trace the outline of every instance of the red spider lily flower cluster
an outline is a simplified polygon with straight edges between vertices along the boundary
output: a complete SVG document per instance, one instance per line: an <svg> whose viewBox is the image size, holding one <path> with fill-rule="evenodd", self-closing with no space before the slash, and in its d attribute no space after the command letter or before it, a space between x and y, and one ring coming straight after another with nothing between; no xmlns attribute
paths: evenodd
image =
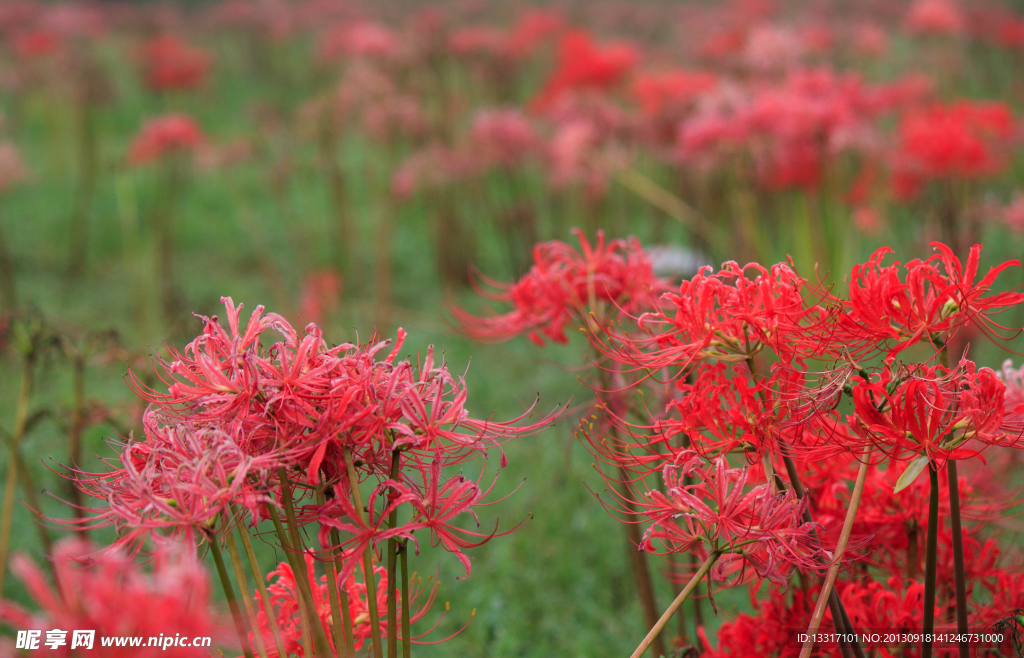
<svg viewBox="0 0 1024 658"><path fill-rule="evenodd" d="M134 164L144 164L159 160L171 154L195 150L205 142L205 137L195 119L187 115L171 114L147 120L133 140L128 151L128 160Z"/></svg>
<svg viewBox="0 0 1024 658"><path fill-rule="evenodd" d="M535 344L543 345L546 338L559 343L567 342L566 329L571 323L586 325L589 312L606 321L614 313L634 314L650 308L657 296L668 289L668 283L654 274L652 261L635 238L624 240L607 240L602 231L598 232L596 241L592 246L581 230L573 229L580 243L580 250L558 240L539 244L534 247L534 266L521 279L511 284L502 284L485 279L495 290L481 293L489 299L513 304L514 310L501 315L477 317L456 306L452 311L462 330L478 341L503 341L525 333Z"/></svg>
<svg viewBox="0 0 1024 658"><path fill-rule="evenodd" d="M747 567L751 567L757 576L784 585L794 565L814 568L821 564L821 548L811 534L815 524L803 521L803 508L806 502L796 498L791 491L773 494L768 483L746 488L750 475L746 468L730 468L724 456L716 458L711 465L705 465L695 451L681 451L666 465L662 474L665 490L655 489L643 493L642 514L652 523L645 532L641 550L659 552L658 543L668 552L694 552L703 560L713 550L725 553L711 571L712 578L721 581L744 580Z"/></svg>
<svg viewBox="0 0 1024 658"><path fill-rule="evenodd" d="M161 35L151 39L143 45L143 66L146 85L152 90L157 91L186 90L201 87L205 80L211 64L211 57L207 52L193 47L177 37L170 35Z"/></svg>
<svg viewBox="0 0 1024 658"><path fill-rule="evenodd" d="M271 596L273 614L281 631L287 655L305 656L301 636L302 632L298 597L294 572L288 562L283 562L267 576L276 580L267 589ZM359 650L370 644L371 631L367 600L367 588L364 581L357 581L354 574L343 580L339 577L338 586L346 592L349 614L353 622L354 647ZM306 564L317 617L329 638L331 627L334 623L329 597L329 589L324 575L317 581L313 571L314 559L311 555L305 555ZM268 656L280 658L272 644L272 639L267 612L260 597L256 597L259 632L264 636L268 649ZM375 568L377 582L375 596L379 610L387 610L387 570L379 566ZM437 587L426 593L426 599L409 620L411 624L421 620L432 604ZM385 635L390 621L383 617L379 620L380 635ZM415 591L410 595L414 608L423 591Z"/></svg>
<svg viewBox="0 0 1024 658"><path fill-rule="evenodd" d="M886 596L918 602L920 583L901 580L919 575L929 488L919 473L944 463L1024 445L1024 427L1018 414L1019 375L1008 365L1001 376L964 358L954 369L932 363L946 356L945 343L965 324L974 323L1000 338L994 316L1023 302L1020 292L996 292L998 275L1018 262L1005 262L979 277L980 247L975 246L964 264L943 244L934 244L937 253L928 259L885 265L886 248L852 270L848 298L811 286L784 263L770 269L726 263L717 274L708 267L660 299L656 309L640 315L632 328L623 325L593 329L592 342L611 362L619 381L632 376L659 394L634 406L617 393L598 392L605 420L596 431L590 422L580 424L585 444L613 476L599 469L621 503L607 506L626 523L650 523L639 549L690 552L703 559L715 550L724 554L709 573L723 582L744 580L747 572L785 587L792 565L806 573L860 558L861 585L845 584L842 593L859 601L885 590L868 570L882 568L894 575ZM954 533L939 540L938 562L951 568L939 590L945 612L956 612L952 572L959 569L976 587L993 588L1012 576L1012 568L999 564L998 549L971 529L960 531L960 516L993 519L1006 511L1006 500L971 503L962 482L947 485L958 488ZM738 621L722 635L724 655L740 655L763 642L771 655L787 655L784 621L798 615L771 596L761 609L769 628L762 637ZM920 621L873 616L852 602L844 610L861 628L920 626ZM998 618L996 608L973 602L971 618L990 624ZM877 555L856 553L881 538L891 540ZM728 466L729 455L744 455L753 466L741 469ZM926 345L926 359L901 363L911 350ZM814 373L807 363L834 360L832 369ZM852 478L859 482L855 501L845 484ZM975 557L966 568L953 548ZM728 559L729 548L742 545L743 553ZM745 492L747 480L762 482ZM809 610L799 623L810 623Z"/></svg>
<svg viewBox="0 0 1024 658"><path fill-rule="evenodd" d="M551 108L563 94L573 90L604 89L619 84L640 60L640 50L629 42L616 42L603 46L596 45L590 34L584 31L574 30L563 35L559 45L558 66L540 91L531 102L532 109L538 113Z"/></svg>
<svg viewBox="0 0 1024 658"><path fill-rule="evenodd" d="M467 531L459 520L483 504L491 489L461 474L446 475L443 468L480 458L482 479L488 451L513 438L533 434L548 426L559 410L532 424L519 424L533 408L512 421L473 418L466 409L468 392L464 381L435 360L432 346L419 364L397 359L406 333L399 329L397 342L372 340L369 344L328 345L316 324L297 332L283 317L257 308L245 324L231 298L224 298L227 328L215 317L203 317L204 332L180 351L170 348L171 359L156 362L167 387L163 392L145 387L133 372L131 380L140 396L151 402L144 419L145 440L129 439L108 473L72 472L78 487L97 502L82 520L68 521L71 526L114 527L120 536L113 546L140 549L148 538L176 535L216 542L222 533L230 533L244 511L253 526L279 509L300 508L290 523L305 527L318 523L322 551L316 555L339 565L339 582L354 588L354 571L389 541L418 544L417 530L429 534L430 540L455 555L470 573L470 560L464 551L505 533ZM283 603L278 613L286 621L295 612ZM371 488L364 513L360 488ZM314 489L326 497L314 500Z"/></svg>
<svg viewBox="0 0 1024 658"><path fill-rule="evenodd" d="M1006 142L1014 132L1015 122L1009 108L1004 103L960 101L948 107L937 105L903 114L899 127L899 144L892 165L894 190L902 198L913 197L929 180L969 180L996 174L1007 165Z"/></svg>
<svg viewBox="0 0 1024 658"><path fill-rule="evenodd" d="M149 571L144 571L125 554L114 552L96 553L96 547L81 539L68 538L57 544L52 557L57 584L56 592L50 585L45 574L27 556L15 556L11 569L21 580L41 610L33 614L12 602L0 601L0 619L14 628L47 631L55 629L87 629L96 631L94 651L111 658L166 656L196 658L209 655L210 648L176 647L100 647L99 638L117 636L157 637L172 629L189 638L212 637L219 644L230 640L228 625L213 611L210 584L205 570L196 557L194 546L172 542L158 542Z"/></svg>

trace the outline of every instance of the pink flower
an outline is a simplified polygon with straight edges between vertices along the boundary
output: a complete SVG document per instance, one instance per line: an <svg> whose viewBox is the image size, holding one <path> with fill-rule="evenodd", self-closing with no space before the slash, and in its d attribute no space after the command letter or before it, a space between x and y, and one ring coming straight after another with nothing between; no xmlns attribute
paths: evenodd
<svg viewBox="0 0 1024 658"><path fill-rule="evenodd" d="M171 114L147 120L140 131L133 140L129 149L128 160L134 164L143 164L160 159L170 154L194 150L206 140L195 120L190 116L178 114Z"/></svg>
<svg viewBox="0 0 1024 658"><path fill-rule="evenodd" d="M475 155L483 162L505 168L511 168L522 164L526 159L540 151L541 142L526 117L518 109L480 110L473 121L470 134L470 147Z"/></svg>
<svg viewBox="0 0 1024 658"><path fill-rule="evenodd" d="M354 23L341 24L332 28L322 37L318 49L318 56L323 61L334 61L345 55L376 57L393 57L398 53L399 45L398 37L388 28L376 22L365 20Z"/></svg>
<svg viewBox="0 0 1024 658"><path fill-rule="evenodd" d="M103 658L147 658L159 656L185 658L210 656L210 648L177 647L121 648L100 646L100 637L123 636L153 637L180 634L188 639L209 636L217 643L231 642L232 632L213 610L208 578L192 547L164 541L157 542L149 573L145 572L124 555L116 552L97 553L97 548L83 540L68 537L57 544L52 557L58 584L55 592L40 569L25 555L14 556L11 566L41 610L34 614L9 601L0 601L0 619L17 629L68 630L68 643L57 655L70 656L71 631L78 629L96 630L96 638L92 653Z"/></svg>
<svg viewBox="0 0 1024 658"><path fill-rule="evenodd" d="M925 34L953 35L962 33L965 29L966 25L965 17L955 0L915 0L908 12L906 18L906 27L914 34Z"/></svg>
<svg viewBox="0 0 1024 658"><path fill-rule="evenodd" d="M858 54L871 57L881 57L888 53L890 43L888 36L882 27L872 22L861 22L855 26L853 34L853 47Z"/></svg>
<svg viewBox="0 0 1024 658"><path fill-rule="evenodd" d="M337 309L341 293L342 285L341 277L334 270L319 270L309 274L303 279L302 295L300 303L300 315L303 319L316 324L323 324L326 315L332 313Z"/></svg>
<svg viewBox="0 0 1024 658"><path fill-rule="evenodd" d="M21 157L19 150L12 142L0 142L0 194L5 193L15 186L28 180L31 174Z"/></svg>

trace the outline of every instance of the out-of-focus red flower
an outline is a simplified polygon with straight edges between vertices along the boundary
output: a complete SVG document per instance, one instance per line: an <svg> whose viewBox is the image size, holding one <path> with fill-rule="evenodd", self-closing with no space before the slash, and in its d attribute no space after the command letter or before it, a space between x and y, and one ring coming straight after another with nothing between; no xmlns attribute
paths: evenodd
<svg viewBox="0 0 1024 658"><path fill-rule="evenodd" d="M321 270L309 274L303 279L302 294L300 304L300 315L304 321L322 325L326 316L337 309L341 293L342 283L340 276L334 270Z"/></svg>
<svg viewBox="0 0 1024 658"><path fill-rule="evenodd" d="M566 327L571 323L587 324L587 314L592 311L602 317L618 311L630 314L650 309L658 294L668 289L668 283L654 275L650 259L636 239L607 241L602 231L598 231L596 243L592 245L578 228L575 233L580 245L579 251L564 242L554 241L539 244L534 247L534 265L528 273L511 285L484 280L497 290L481 293L489 299L511 303L514 309L502 315L477 317L454 305L451 309L462 330L474 339L482 341L504 341L525 333L535 344L544 345L545 338L561 343L567 342Z"/></svg>
<svg viewBox="0 0 1024 658"><path fill-rule="evenodd" d="M206 51L191 46L179 38L172 35L161 35L151 39L143 45L143 65L146 84L150 89L157 91L194 89L202 86L210 67L212 58Z"/></svg>
<svg viewBox="0 0 1024 658"><path fill-rule="evenodd" d="M1019 234L1024 233L1024 192L1017 191L1014 195L1010 203L1003 207L998 207L994 209L995 218L1006 226L1015 233Z"/></svg>
<svg viewBox="0 0 1024 658"><path fill-rule="evenodd" d="M888 35L880 25L870 22L860 22L854 28L852 42L854 50L860 55L872 57L882 57L888 53L890 44Z"/></svg>
<svg viewBox="0 0 1024 658"><path fill-rule="evenodd" d="M374 22L365 20L354 23L340 24L327 31L321 39L318 49L318 56L322 61L330 62L346 56L393 57L399 51L399 40L396 34L384 25Z"/></svg>
<svg viewBox="0 0 1024 658"><path fill-rule="evenodd" d="M143 164L157 160L173 153L194 150L205 142L205 137L194 119L188 115L172 114L147 120L130 145L127 159L134 164Z"/></svg>
<svg viewBox="0 0 1024 658"><path fill-rule="evenodd" d="M34 31L18 33L13 38L13 48L18 57L28 60L42 57L53 54L61 47L62 43L59 35L54 32L45 30L34 30Z"/></svg>
<svg viewBox="0 0 1024 658"><path fill-rule="evenodd" d="M563 36L559 46L558 65L541 90L529 103L533 112L542 112L548 109L566 92L575 89L607 89L622 81L639 61L641 54L636 46L627 42L613 42L604 46L597 46L588 32L574 29Z"/></svg>
<svg viewBox="0 0 1024 658"><path fill-rule="evenodd" d="M954 0L915 0L908 12L906 18L907 29L916 34L954 35L962 33L966 27L966 20L960 7Z"/></svg>
<svg viewBox="0 0 1024 658"><path fill-rule="evenodd" d="M691 103L697 95L713 88L717 83L717 77L712 73L700 71L670 70L658 72L642 72L637 74L632 87L632 92L644 113L649 116L659 115L668 108Z"/></svg>
<svg viewBox="0 0 1024 658"><path fill-rule="evenodd" d="M524 12L510 30L505 48L508 55L514 58L523 58L532 54L541 43L562 29L565 23L564 17L555 10L533 9Z"/></svg>
<svg viewBox="0 0 1024 658"><path fill-rule="evenodd" d="M1024 365L1015 369L1011 360L1007 359L1003 364L1001 369L997 374L1004 383L1005 387L1005 410L1007 415L1013 419L1024 420Z"/></svg>
<svg viewBox="0 0 1024 658"><path fill-rule="evenodd" d="M206 572L196 557L194 547L163 541L157 543L150 572L145 572L124 555L116 552L97 553L97 548L84 540L67 538L57 544L52 558L57 576L56 592L50 585L42 570L24 555L15 556L11 566L41 610L34 614L9 601L0 601L0 619L17 629L68 630L66 652L72 639L70 631L77 629L96 630L93 653L104 658L151 658L157 656L196 658L209 656L210 648L172 647L121 648L100 646L100 637L125 636L155 637L170 632L191 638L209 636L219 643L232 642L229 626L213 612L210 587Z"/></svg>
<svg viewBox="0 0 1024 658"><path fill-rule="evenodd" d="M882 216L876 209L868 205L863 205L856 208L852 214L852 219L855 226L858 230L867 235L877 236L881 233L884 224Z"/></svg>
<svg viewBox="0 0 1024 658"><path fill-rule="evenodd" d="M0 142L0 194L6 193L13 187L26 181L32 174L22 159L19 150L12 142Z"/></svg>
<svg viewBox="0 0 1024 658"><path fill-rule="evenodd" d="M530 157L540 152L542 143L529 121L518 109L502 109L498 110L483 110L477 113L473 121L470 133L470 149L484 163L510 169L521 164Z"/></svg>
<svg viewBox="0 0 1024 658"><path fill-rule="evenodd" d="M973 179L996 174L1006 166L1006 142L1013 133L1015 122L1009 107L1003 103L959 101L950 106L934 105L926 109L908 111L901 119L899 130L899 143L893 160L894 182L901 197L913 192L926 182L933 179Z"/></svg>

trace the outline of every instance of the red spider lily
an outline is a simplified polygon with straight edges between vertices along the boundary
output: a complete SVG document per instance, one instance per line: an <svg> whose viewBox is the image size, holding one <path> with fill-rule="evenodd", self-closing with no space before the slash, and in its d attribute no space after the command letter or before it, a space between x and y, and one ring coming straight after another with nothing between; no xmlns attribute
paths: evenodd
<svg viewBox="0 0 1024 658"><path fill-rule="evenodd" d="M343 448L348 446L369 469L388 468L379 451L399 448L405 445L431 453L438 448L463 455L468 447L480 448L541 430L554 416L521 427L515 424L526 416L502 422L471 418L463 408L468 394L463 380L452 376L444 364L435 365L431 348L417 375L409 361L394 362L406 333L399 329L399 340L384 360L376 355L390 345L390 341L328 347L319 329L311 324L301 336L282 317L256 309L245 328L240 327L240 310L226 297L230 334L213 318L205 318L206 330L181 352L172 350L173 361L158 364L170 378L167 394L140 388L138 393L163 409L167 415L197 422L239 423L248 455L272 454L279 464L300 464L311 484L318 481L321 469L333 478L345 470L340 457ZM263 332L272 330L285 337L267 349L259 343Z"/></svg>
<svg viewBox="0 0 1024 658"><path fill-rule="evenodd" d="M745 490L749 474L747 469L730 468L725 457L717 457L708 468L694 451L682 450L664 466L663 475L666 491L655 489L646 492L640 513L653 523L645 532L641 550L656 552L654 540L658 540L668 552L694 551L703 556L715 550L728 554L712 569L712 577L723 582L735 576L742 581L746 565L752 567L757 576L785 585L791 566L798 565L807 568L818 568L821 554L813 535L815 524L805 523L802 517L806 502L795 498L791 491L774 495L767 483Z"/></svg>
<svg viewBox="0 0 1024 658"><path fill-rule="evenodd" d="M62 47L62 41L59 34L48 30L35 30L30 32L24 32L14 35L12 44L14 52L22 59L29 60L36 59L56 53Z"/></svg>
<svg viewBox="0 0 1024 658"><path fill-rule="evenodd" d="M485 163L507 169L518 166L530 158L540 153L542 143L525 116L520 111L513 109L480 111L473 120L470 136L470 147L479 159Z"/></svg>
<svg viewBox="0 0 1024 658"><path fill-rule="evenodd" d="M474 507L487 504L483 502L493 489L493 485L484 491L479 484L459 474L443 480L441 475L442 455L438 454L428 465L417 464L418 482L405 475L400 483L390 480L381 485L390 487L395 493L395 504L410 504L412 518L397 529L411 537L415 530L428 529L432 540L457 557L466 569L466 576L470 573L471 563L464 550L482 545L493 539L513 532L516 528L500 533L496 531L486 534L466 530L455 525L451 522L463 514L471 514L479 526ZM480 479L485 471L481 468Z"/></svg>
<svg viewBox="0 0 1024 658"><path fill-rule="evenodd" d="M925 455L929 460L964 459L979 453L976 442L989 445L1013 446L1019 442L1019 436L1008 435L1004 427L1005 408L1004 404L1005 386L990 369L975 370L973 363L965 360L952 373L941 367L918 366L902 372L886 368L868 381L858 382L851 392L856 410L849 420L851 427L867 441L879 448L893 460L902 461L912 456Z"/></svg>
<svg viewBox="0 0 1024 658"><path fill-rule="evenodd" d="M561 344L567 341L565 330L570 323L587 324L587 314L592 312L603 318L615 308L627 315L649 309L657 295L668 288L667 282L655 276L650 258L636 239L607 241L602 231L598 231L596 244L592 245L579 229L573 231L580 242L579 252L564 242L554 241L538 244L534 249L534 267L514 284L501 284L485 279L497 292L482 292L489 299L512 303L515 309L506 314L488 317L475 317L459 307L450 307L463 332L477 341L504 341L524 333L536 344L543 345L545 337Z"/></svg>
<svg viewBox="0 0 1024 658"><path fill-rule="evenodd" d="M1012 360L1007 359L1003 364L1001 371L995 374L1003 381L1005 388L1005 411L1009 419L1024 420L1024 365L1014 370Z"/></svg>
<svg viewBox="0 0 1024 658"><path fill-rule="evenodd" d="M346 55L386 57L393 57L399 52L400 38L386 26L373 22L364 20L355 23L338 25L326 32L318 46L318 58L324 62L332 62Z"/></svg>
<svg viewBox="0 0 1024 658"><path fill-rule="evenodd" d="M892 164L897 190L902 198L912 197L929 180L954 180L975 179L996 174L1006 166L1007 162L1003 149L1014 128L1014 120L1008 107L1001 103L991 103L960 101L949 107L937 105L921 110L910 111L901 118L899 129L899 144Z"/></svg>
<svg viewBox="0 0 1024 658"><path fill-rule="evenodd" d="M96 631L94 651L105 658L147 658L155 656L193 657L208 656L210 649L186 647L117 648L100 646L99 637L124 636L155 637L171 631L190 637L212 636L217 643L231 642L227 624L213 612L210 587L206 572L196 557L193 547L165 542L157 542L149 573L145 572L123 554L115 552L98 552L96 547L83 540L70 538L57 543L52 557L58 584L55 592L42 572L27 556L16 556L12 561L11 569L22 581L41 611L33 614L8 601L0 601L0 619L17 629L68 629L67 645L59 649L61 657L78 654L69 650L72 629L88 629Z"/></svg>
<svg viewBox="0 0 1024 658"><path fill-rule="evenodd" d="M276 577L276 581L267 587L271 599L272 611L280 628L286 652L290 655L305 656L301 638L302 633L294 573L287 562L281 562L277 569L267 574L268 581ZM369 644L371 632L366 583L352 574L346 577L338 576L339 589L345 592L353 627L354 646L358 650ZM342 621L332 619L327 576L315 577L313 556L307 554L305 558L316 615L333 647L334 635L331 630L332 626ZM253 598L258 607L257 620L260 631L268 640L266 644L269 656L279 658L275 647L269 639L271 635L267 614L262 598L258 595ZM376 587L377 610L387 610L388 575L385 568L374 567ZM436 593L436 585L426 595L426 599L421 606L410 615L409 624L415 623L424 617L433 603ZM418 589L409 593L410 609L414 608L425 591ZM381 636L386 636L389 620L383 616L379 622ZM401 623L400 617L395 623Z"/></svg>
<svg viewBox="0 0 1024 658"><path fill-rule="evenodd" d="M912 33L921 34L954 35L963 32L966 27L966 20L958 4L953 0L915 0L908 12L906 18L906 26Z"/></svg>
<svg viewBox="0 0 1024 658"><path fill-rule="evenodd" d="M808 330L820 310L804 301L805 282L788 264L777 264L769 270L754 263L741 268L736 262L727 262L717 274L705 266L691 280L682 282L678 294L666 293L661 297L657 310L642 314L638 321L642 336L611 335L613 344L602 344L602 350L621 363L655 371L671 367L685 369L708 357L724 361L745 361L769 346L785 362L790 362L802 352L820 352L821 346L816 343Z"/></svg>
<svg viewBox="0 0 1024 658"><path fill-rule="evenodd" d="M559 45L558 65L543 87L530 103L531 110L541 112L550 109L561 96L568 91L578 89L606 89L622 81L640 59L640 51L633 45L627 42L614 42L602 47L595 45L589 33L581 30L573 30L564 34Z"/></svg>
<svg viewBox="0 0 1024 658"><path fill-rule="evenodd" d="M657 116L673 108L689 104L701 93L714 88L718 82L714 74L701 71L670 70L662 72L637 74L632 89L633 94L644 113L652 117Z"/></svg>
<svg viewBox="0 0 1024 658"><path fill-rule="evenodd" d="M259 492L267 490L268 471L277 464L264 457L247 456L239 437L240 427L227 428L207 427L197 429L185 423L163 426L151 408L144 416L145 441L138 442L128 439L117 464L106 461L114 469L105 473L75 472L73 478L77 487L88 496L104 503L102 507L85 509L86 517L61 522L76 528L96 528L113 526L121 536L110 548L125 547L134 552L156 531L170 531L174 534L191 536L196 529L211 529L231 518L231 505L240 505L249 509L254 519L259 517L258 508L273 499Z"/></svg>
<svg viewBox="0 0 1024 658"><path fill-rule="evenodd" d="M942 333L956 330L969 323L981 326L992 338L999 338L995 330L1006 329L990 319L996 314L1024 301L1024 295L1016 292L992 293L992 288L1003 271L1012 266L1021 266L1018 261L1008 261L990 269L980 280L976 280L979 272L981 245L974 245L965 264L955 257L948 246L936 242L931 245L940 252L923 261L915 259L903 266L898 261L884 266L883 261L893 250L883 247L876 251L867 263L854 266L851 274L849 299L829 298L844 310L831 326L821 328L858 357L883 349L893 355L921 341L937 344Z"/></svg>
<svg viewBox="0 0 1024 658"><path fill-rule="evenodd" d="M148 120L132 141L128 154L129 161L134 164L144 164L161 159L170 154L182 152L193 151L205 142L205 137L194 119L186 115L172 114Z"/></svg>
<svg viewBox="0 0 1024 658"><path fill-rule="evenodd" d="M342 284L341 278L334 270L319 270L309 274L304 278L302 296L300 303L300 316L311 322L317 324L323 324L325 316L336 311L341 294Z"/></svg>
<svg viewBox="0 0 1024 658"><path fill-rule="evenodd" d="M143 46L143 65L146 84L151 90L161 91L195 89L202 86L209 70L212 57L205 51L193 47L177 37L170 35L161 35L148 40Z"/></svg>

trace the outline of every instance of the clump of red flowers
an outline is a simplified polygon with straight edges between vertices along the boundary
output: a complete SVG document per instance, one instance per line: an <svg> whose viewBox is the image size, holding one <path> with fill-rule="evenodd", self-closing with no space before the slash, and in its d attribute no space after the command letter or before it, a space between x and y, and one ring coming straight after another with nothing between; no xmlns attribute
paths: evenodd
<svg viewBox="0 0 1024 658"><path fill-rule="evenodd" d="M487 299L511 304L514 309L501 315L476 317L459 307L452 307L452 311L462 330L476 340L500 342L525 333L535 344L543 345L545 338L560 343L567 342L566 329L571 323L587 324L589 312L600 318L619 312L627 314L645 312L668 286L665 280L655 276L651 260L635 238L624 240L607 240L603 232L599 230L595 244L591 244L580 229L575 232L580 245L580 250L558 240L539 244L534 249L534 266L519 280L508 285L484 279L494 290L482 293Z"/></svg>
<svg viewBox="0 0 1024 658"><path fill-rule="evenodd" d="M142 47L145 84L153 91L165 91L194 89L202 86L210 69L212 58L206 51L194 47L177 37L170 35L160 35L148 40Z"/></svg>
<svg viewBox="0 0 1024 658"><path fill-rule="evenodd" d="M198 124L192 117L180 114L171 114L147 120L133 140L129 148L128 159L134 164L144 164L161 159L172 154L193 151L205 142L205 137Z"/></svg>

